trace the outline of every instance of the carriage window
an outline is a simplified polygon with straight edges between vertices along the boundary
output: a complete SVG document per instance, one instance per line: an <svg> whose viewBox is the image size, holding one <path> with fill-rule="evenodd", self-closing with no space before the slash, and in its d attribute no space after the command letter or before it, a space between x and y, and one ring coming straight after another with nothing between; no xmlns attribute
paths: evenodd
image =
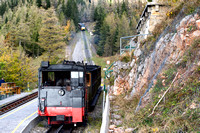
<svg viewBox="0 0 200 133"><path fill-rule="evenodd" d="M91 85L91 73L87 73L86 76L86 84L89 88Z"/></svg>

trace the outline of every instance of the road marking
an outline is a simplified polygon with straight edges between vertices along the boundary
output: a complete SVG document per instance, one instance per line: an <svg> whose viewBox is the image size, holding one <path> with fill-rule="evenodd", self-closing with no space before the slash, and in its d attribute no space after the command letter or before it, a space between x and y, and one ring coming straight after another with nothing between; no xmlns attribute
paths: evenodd
<svg viewBox="0 0 200 133"><path fill-rule="evenodd" d="M20 122L17 126L12 132L12 133L16 133L15 132L23 122L38 112L36 111L30 115Z"/></svg>
<svg viewBox="0 0 200 133"><path fill-rule="evenodd" d="M12 112L0 118L0 120L16 112L29 105L36 101L38 99L35 99L35 100L29 103L24 106L23 106Z"/></svg>

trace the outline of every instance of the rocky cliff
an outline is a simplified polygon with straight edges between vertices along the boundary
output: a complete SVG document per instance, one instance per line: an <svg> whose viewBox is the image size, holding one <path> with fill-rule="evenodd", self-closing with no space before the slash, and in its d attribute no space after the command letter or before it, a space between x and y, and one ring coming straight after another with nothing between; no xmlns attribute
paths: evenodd
<svg viewBox="0 0 200 133"><path fill-rule="evenodd" d="M129 100L129 102L136 97L139 98L132 107L131 112L137 112L144 107L148 106L149 108L147 112L150 114L155 104L165 91L169 88L170 97L168 95L168 100L175 98L175 104L171 103L168 108L168 103L165 102L163 110L167 109L171 110L178 104L185 102L184 100L190 97L190 102L180 109L184 110L180 115L182 118L189 109L200 109L200 102L198 98L200 86L200 19L200 11L198 8L196 12L190 15L184 15L184 8L168 27L167 27L154 44L154 48L149 55L144 56L143 46L149 43L143 44L139 43L137 47L134 52L133 60L131 62L125 63L119 61L115 63L114 72L115 78L114 85L111 90L111 93L115 95L122 95L123 99ZM147 123L153 123L153 118L147 116L147 113L142 115L148 120ZM160 126L156 126L155 131L175 131L173 130L156 128ZM130 119L125 116L130 114L125 112L121 114L124 115L124 119ZM199 129L192 130L188 130L189 123L187 127L184 131L196 131ZM151 130L138 130L141 131L153 131ZM160 115L160 111L159 113L155 113L156 115ZM162 121L165 125L166 120ZM131 120L135 120L132 117ZM190 93L195 95L190 95ZM173 94L175 96L170 96ZM177 74L177 77L174 76ZM171 81L174 80L174 83ZM168 113L171 111L167 111ZM200 114L196 115L200 116Z"/></svg>
<svg viewBox="0 0 200 133"><path fill-rule="evenodd" d="M118 95L125 91L131 89L131 96L132 96L137 92L149 85L150 81L155 80L157 79L153 76L158 75L159 68L162 69L165 65L174 64L179 64L183 59L182 57L187 49L190 48L195 39L198 39L200 36L200 17L198 13L194 13L196 14L185 16L175 27L176 29L174 33L168 33L161 36L159 40L155 43L155 48L152 53L141 61L142 62L139 61L140 57L143 53L142 54L140 43L137 47L134 52L134 54L135 58L131 62L127 63L121 62L119 61L115 63L114 73L117 77L115 81L113 90L115 95ZM130 69L130 73L127 75L122 71L127 69ZM198 57L200 53L197 53L197 57ZM196 65L200 65L199 61ZM159 73L162 73L161 69L160 72Z"/></svg>

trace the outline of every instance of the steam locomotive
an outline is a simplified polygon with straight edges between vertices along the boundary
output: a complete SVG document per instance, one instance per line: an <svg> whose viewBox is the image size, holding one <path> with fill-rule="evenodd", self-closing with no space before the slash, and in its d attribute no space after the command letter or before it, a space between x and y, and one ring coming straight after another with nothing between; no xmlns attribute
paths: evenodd
<svg viewBox="0 0 200 133"><path fill-rule="evenodd" d="M64 60L62 64L49 64L49 62L42 62L39 71L39 75L38 102L38 114L42 117L47 117L49 125L56 124L72 124L81 123L87 120L87 113L94 108L101 90L100 84L101 82L101 67L94 65L88 65L80 62L68 61Z"/></svg>

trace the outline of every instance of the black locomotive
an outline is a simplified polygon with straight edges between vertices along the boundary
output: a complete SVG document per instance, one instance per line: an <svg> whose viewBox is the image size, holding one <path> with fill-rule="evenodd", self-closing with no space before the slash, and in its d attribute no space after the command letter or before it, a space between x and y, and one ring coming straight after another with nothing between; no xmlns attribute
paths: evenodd
<svg viewBox="0 0 200 133"><path fill-rule="evenodd" d="M69 61L65 61L61 64L50 65L49 62L41 62L41 68L39 68L39 96L38 115L48 117L48 124L63 124L83 122L86 119L88 110L92 109L96 103L101 90L100 86L101 80L101 67L94 65L89 65L79 62Z"/></svg>

